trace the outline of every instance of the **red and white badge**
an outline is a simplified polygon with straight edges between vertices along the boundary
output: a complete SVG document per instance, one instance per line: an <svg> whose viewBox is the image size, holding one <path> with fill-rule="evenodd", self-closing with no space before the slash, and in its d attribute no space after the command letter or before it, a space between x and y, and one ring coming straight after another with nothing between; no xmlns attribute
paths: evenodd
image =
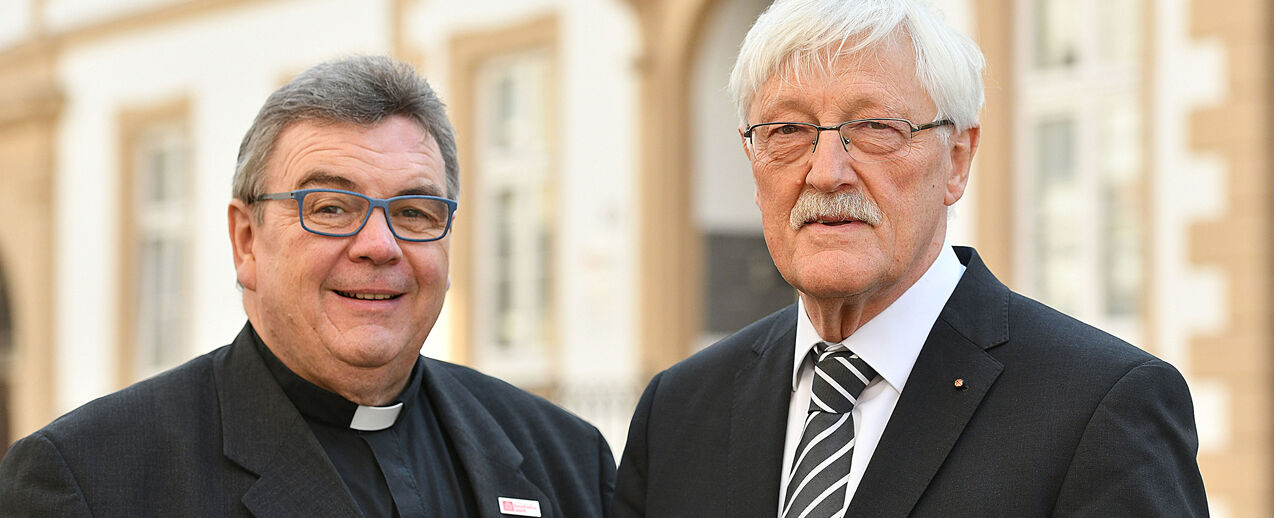
<svg viewBox="0 0 1274 518"><path fill-rule="evenodd" d="M502 497L498 497L501 513L506 515L536 517L541 517L540 503L535 500L530 500Z"/></svg>

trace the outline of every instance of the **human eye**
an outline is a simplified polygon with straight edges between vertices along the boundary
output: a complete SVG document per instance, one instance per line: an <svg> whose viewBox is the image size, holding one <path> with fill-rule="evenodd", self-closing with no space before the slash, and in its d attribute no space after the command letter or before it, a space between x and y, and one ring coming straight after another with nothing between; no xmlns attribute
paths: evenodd
<svg viewBox="0 0 1274 518"><path fill-rule="evenodd" d="M347 194L334 192L316 191L308 194L304 201L306 216L312 220L342 220L361 213L361 207L366 203L360 198Z"/></svg>
<svg viewBox="0 0 1274 518"><path fill-rule="evenodd" d="M391 216L396 227L411 233L427 233L446 225L447 215L447 207L444 202L432 198L416 197L400 198L393 201L391 205Z"/></svg>
<svg viewBox="0 0 1274 518"><path fill-rule="evenodd" d="M904 121L888 118L865 118L849 122L846 129L867 132L891 132L910 133L910 124Z"/></svg>
<svg viewBox="0 0 1274 518"><path fill-rule="evenodd" d="M804 127L796 124L784 124L780 125L776 125L773 133L779 135L792 135L801 133Z"/></svg>
<svg viewBox="0 0 1274 518"><path fill-rule="evenodd" d="M781 123L763 127L765 130L762 134L762 139L767 145L767 147L778 146L798 146L812 140L811 132L811 128L802 124L790 123Z"/></svg>
<svg viewBox="0 0 1274 518"><path fill-rule="evenodd" d="M763 162L774 163L788 163L796 160L809 150L813 141L813 128L804 124L792 123L773 123L761 127L761 138L757 145L758 156Z"/></svg>
<svg viewBox="0 0 1274 518"><path fill-rule="evenodd" d="M338 203L332 203L329 202L325 203L320 203L315 205L312 212L316 214L324 214L337 215L342 214L348 211L348 207Z"/></svg>
<svg viewBox="0 0 1274 518"><path fill-rule="evenodd" d="M873 155L883 155L891 153L905 145L910 134L908 130L903 130L903 123L889 120L869 119L850 124L843 128L843 133L857 150Z"/></svg>
<svg viewBox="0 0 1274 518"><path fill-rule="evenodd" d="M429 211L422 207L414 206L409 207L404 207L394 212L395 217L413 220L438 220L437 215Z"/></svg>
<svg viewBox="0 0 1274 518"><path fill-rule="evenodd" d="M795 123L773 123L762 126L758 128L761 140L772 145L775 144L784 144L793 145L813 138L811 128L803 124Z"/></svg>

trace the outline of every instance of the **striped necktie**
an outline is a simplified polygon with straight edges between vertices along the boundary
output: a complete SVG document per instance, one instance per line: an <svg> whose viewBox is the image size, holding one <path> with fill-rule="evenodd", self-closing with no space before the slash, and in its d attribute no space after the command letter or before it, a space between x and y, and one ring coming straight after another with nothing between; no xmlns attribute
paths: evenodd
<svg viewBox="0 0 1274 518"><path fill-rule="evenodd" d="M810 405L801 440L796 450L786 494L783 518L828 518L839 514L844 504L854 443L854 424L851 412L862 390L878 374L867 363L841 345L823 343L816 347L817 360L815 366Z"/></svg>

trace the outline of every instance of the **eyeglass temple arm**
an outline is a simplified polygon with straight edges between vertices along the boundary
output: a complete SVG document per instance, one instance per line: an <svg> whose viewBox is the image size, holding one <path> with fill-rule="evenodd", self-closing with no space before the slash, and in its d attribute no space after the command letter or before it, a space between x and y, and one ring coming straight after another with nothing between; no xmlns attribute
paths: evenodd
<svg viewBox="0 0 1274 518"><path fill-rule="evenodd" d="M279 200L292 199L296 199L296 194L293 192L285 192L281 193L276 193L259 195L252 200L254 201Z"/></svg>
<svg viewBox="0 0 1274 518"><path fill-rule="evenodd" d="M924 130L946 125L954 125L954 122L948 119L944 119L942 120L934 121L923 125L914 127L912 133Z"/></svg>

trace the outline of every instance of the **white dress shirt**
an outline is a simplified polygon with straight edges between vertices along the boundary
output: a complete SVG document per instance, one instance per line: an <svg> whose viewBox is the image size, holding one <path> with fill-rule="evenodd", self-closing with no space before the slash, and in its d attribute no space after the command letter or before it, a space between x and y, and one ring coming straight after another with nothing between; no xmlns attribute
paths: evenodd
<svg viewBox="0 0 1274 518"><path fill-rule="evenodd" d="M893 303L841 342L878 372L880 376L866 386L851 413L855 428L855 440L844 509L852 498L898 400L927 336L965 270L951 247L944 244L943 250L925 273ZM802 301L798 301L797 324L792 384L793 391L788 413L779 499L779 517L782 512L795 450L801 438L810 400L814 363L808 353L823 340L813 326Z"/></svg>

